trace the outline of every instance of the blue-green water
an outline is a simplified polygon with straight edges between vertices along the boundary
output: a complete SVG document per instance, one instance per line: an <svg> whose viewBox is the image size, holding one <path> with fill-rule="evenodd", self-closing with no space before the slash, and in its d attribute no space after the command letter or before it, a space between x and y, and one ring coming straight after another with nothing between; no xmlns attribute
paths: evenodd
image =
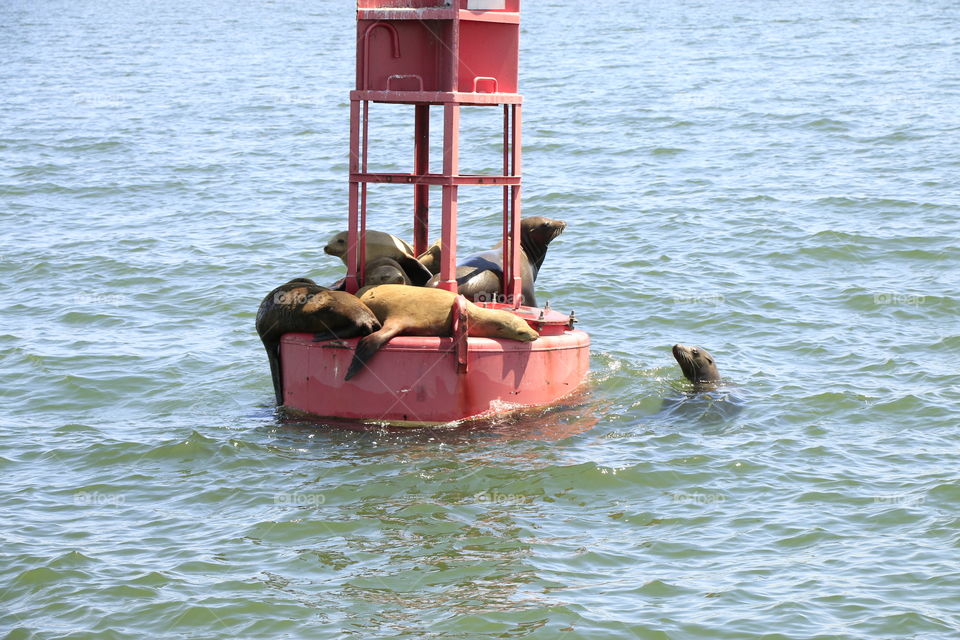
<svg viewBox="0 0 960 640"><path fill-rule="evenodd" d="M537 293L562 310L575 309L594 341L590 387L565 406L465 429L388 432L285 423L274 415L267 362L252 325L258 302L273 285L297 275L333 282L341 268L320 249L346 218L347 95L353 80L353 6L349 0L250 2L9 2L0 3L0 407L0 638L101 638L785 638L935 639L960 635L960 321L960 7L952 1L525 2L523 39L525 214L563 218L570 227L550 248ZM714 396L687 399L668 347L679 340L707 346L736 387ZM407 108L374 106L373 158L384 167L408 168L412 115ZM496 241L497 190L462 190L462 250L484 249ZM464 111L464 171L496 169L498 113L478 108ZM381 187L371 192L372 226L410 237L409 189Z"/></svg>

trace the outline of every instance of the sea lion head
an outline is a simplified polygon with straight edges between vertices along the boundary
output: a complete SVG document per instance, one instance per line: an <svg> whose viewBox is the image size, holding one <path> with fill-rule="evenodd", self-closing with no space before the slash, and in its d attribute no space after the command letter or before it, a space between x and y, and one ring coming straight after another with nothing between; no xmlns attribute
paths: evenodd
<svg viewBox="0 0 960 640"><path fill-rule="evenodd" d="M366 228L366 240L367 258L371 259L382 256L391 257L409 256L413 258L413 248L404 241L396 236L388 233ZM345 258L347 252L349 236L348 231L343 231L332 236L323 251L329 255Z"/></svg>
<svg viewBox="0 0 960 640"><path fill-rule="evenodd" d="M544 217L537 216L525 218L521 222L521 245L529 260L539 269L545 257L548 245L565 230L566 225L564 221L550 219Z"/></svg>
<svg viewBox="0 0 960 640"><path fill-rule="evenodd" d="M312 316L318 318L320 326L333 333L337 333L337 328L345 324L362 336L381 329L381 325L373 313L352 294L340 291L321 290L310 292L303 300L302 304L298 310L298 316L307 320ZM315 328L315 333L321 330Z"/></svg>
<svg viewBox="0 0 960 640"><path fill-rule="evenodd" d="M713 357L708 351L699 347L680 344L675 344L672 349L673 354L686 378L695 384L716 382L720 381L720 376Z"/></svg>
<svg viewBox="0 0 960 640"><path fill-rule="evenodd" d="M366 263L364 284L368 286L375 286L385 284L396 284L407 285L411 284L410 280L399 263L391 258L381 257Z"/></svg>
<svg viewBox="0 0 960 640"><path fill-rule="evenodd" d="M470 303L470 335L514 340L524 342L531 342L539 338L539 334L525 321L514 314L504 310L483 309Z"/></svg>
<svg viewBox="0 0 960 640"><path fill-rule="evenodd" d="M347 255L347 244L348 232L344 231L332 236L323 250L326 254L341 258Z"/></svg>
<svg viewBox="0 0 960 640"><path fill-rule="evenodd" d="M437 240L420 255L416 259L434 275L439 274L442 240Z"/></svg>

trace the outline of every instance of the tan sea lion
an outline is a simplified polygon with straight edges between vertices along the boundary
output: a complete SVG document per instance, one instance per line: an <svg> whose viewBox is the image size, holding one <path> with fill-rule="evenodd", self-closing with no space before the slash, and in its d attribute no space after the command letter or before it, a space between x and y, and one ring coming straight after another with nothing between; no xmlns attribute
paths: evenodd
<svg viewBox="0 0 960 640"><path fill-rule="evenodd" d="M402 256L414 257L414 249L406 242L392 234L368 229L366 233L366 252L365 259L369 261L382 257L396 258ZM348 232L343 231L332 236L328 243L324 248L325 253L338 257L347 265L347 254Z"/></svg>
<svg viewBox="0 0 960 640"><path fill-rule="evenodd" d="M412 247L401 239L390 234L373 230L366 230L366 253L365 258L368 265L372 262L384 258L389 258L397 262L410 284L423 287L433 274L414 257ZM325 253L341 258L344 264L347 264L347 246L348 232L344 231L333 236L324 249ZM340 288L336 284L333 288Z"/></svg>
<svg viewBox="0 0 960 640"><path fill-rule="evenodd" d="M417 260L434 275L438 274L440 270L441 240L437 240L424 252L417 257Z"/></svg>
<svg viewBox="0 0 960 640"><path fill-rule="evenodd" d="M393 337L399 335L424 336L451 336L455 302L458 294L438 289L407 287L400 285L382 285L365 291L360 299L375 315L382 325L381 329L360 340L345 378L349 380L358 373L376 352ZM466 301L466 310L469 336L502 338L528 342L536 340L539 336L524 320L506 311L484 309Z"/></svg>
<svg viewBox="0 0 960 640"><path fill-rule="evenodd" d="M520 231L521 244L519 272L522 280L522 296L521 305L536 306L535 289L534 284L545 257L549 243L563 232L566 226L565 222L542 217L531 217L522 219ZM478 301L500 301L503 294L503 278L502 249L495 248L490 250L469 256L459 263L455 273L459 293L469 300ZM434 275L425 286L436 287L439 283L439 275Z"/></svg>
<svg viewBox="0 0 960 640"><path fill-rule="evenodd" d="M331 291L306 278L299 278L290 281L270 292L261 302L256 318L256 328L268 356L277 404L283 405L283 391L280 362L280 340L283 334L294 332L315 333L315 339L346 338L364 336L380 329L381 325L372 312L354 296L345 292Z"/></svg>
<svg viewBox="0 0 960 640"><path fill-rule="evenodd" d="M704 390L715 387L721 380L714 358L708 351L699 347L680 344L675 344L671 350L685 377L693 383L698 390Z"/></svg>

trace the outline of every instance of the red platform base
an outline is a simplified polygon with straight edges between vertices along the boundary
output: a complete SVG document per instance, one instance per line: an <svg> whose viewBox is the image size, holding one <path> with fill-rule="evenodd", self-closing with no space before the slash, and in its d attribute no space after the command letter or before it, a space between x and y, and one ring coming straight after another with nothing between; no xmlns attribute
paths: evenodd
<svg viewBox="0 0 960 640"><path fill-rule="evenodd" d="M411 426L447 423L527 407L548 405L575 391L584 380L589 368L589 335L579 330L567 330L557 335L543 335L532 343L486 338L467 338L466 364L459 362L455 338L396 336L373 357L369 367L347 382L344 378L358 339L313 342L310 334L288 334L282 338L281 355L284 385L284 406L314 416Z"/></svg>

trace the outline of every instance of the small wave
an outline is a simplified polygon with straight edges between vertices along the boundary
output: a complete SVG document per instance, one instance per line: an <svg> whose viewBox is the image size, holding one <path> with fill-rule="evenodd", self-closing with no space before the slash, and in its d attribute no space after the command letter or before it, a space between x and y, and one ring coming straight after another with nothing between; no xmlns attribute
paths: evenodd
<svg viewBox="0 0 960 640"><path fill-rule="evenodd" d="M817 199L814 205L821 206L854 207L865 209L869 208L900 209L915 207L926 209L935 209L947 206L935 203L900 199L863 196L831 196Z"/></svg>
<svg viewBox="0 0 960 640"><path fill-rule="evenodd" d="M805 127L823 131L836 132L844 132L849 131L851 127L849 123L829 118L820 118L815 120L809 121L804 124Z"/></svg>
<svg viewBox="0 0 960 640"><path fill-rule="evenodd" d="M687 149L682 148L670 147L655 147L657 148L648 149L648 153L655 156L670 156L682 154L687 152Z"/></svg>

